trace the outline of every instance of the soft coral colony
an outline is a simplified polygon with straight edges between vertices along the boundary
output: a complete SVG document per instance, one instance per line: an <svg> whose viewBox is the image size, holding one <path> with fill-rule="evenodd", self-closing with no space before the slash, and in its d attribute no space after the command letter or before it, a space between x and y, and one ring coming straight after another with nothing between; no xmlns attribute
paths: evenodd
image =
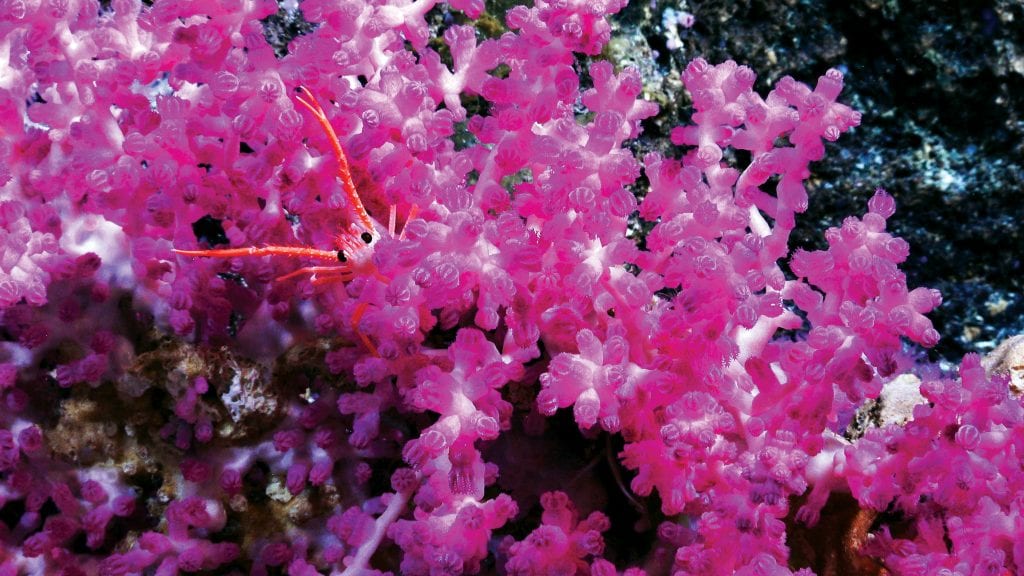
<svg viewBox="0 0 1024 576"><path fill-rule="evenodd" d="M899 530L880 522L859 552L893 574L1020 572L1023 568L1020 402L968 356L958 379L930 377L910 424L873 429L856 442L841 436L855 409L907 366L903 339L930 346L939 338L924 314L941 302L934 290L908 287L899 267L909 246L885 230L896 203L880 190L863 214L826 231L826 250L791 251L789 235L807 204L808 165L861 117L837 101L843 75L831 69L812 88L784 77L764 99L753 90L755 73L743 66L692 61L682 78L695 107L691 124L672 131L682 159L650 153L639 162L625 146L658 107L642 98L639 73L597 60L583 71L578 55L599 55L623 2L541 1L505 13L506 33L486 40L471 26L447 24L435 39L426 19L436 2L303 1L300 9L314 29L290 42L287 56L276 58L260 23L278 7L262 1L180 2L10 0L0 16L1 298L3 336L0 358L0 574L370 574L382 569L404 574L807 574L789 561L786 518L814 526L831 494L850 493L862 508L900 516ZM555 483L533 502L502 481L494 443L565 409L586 438L621 438L617 462L632 494L658 504L661 524L647 557L620 553L605 540L612 523L603 510L584 509ZM233 434L227 425L260 403L261 384L177 369L166 381L142 378L131 371L146 316L179 337L266 354L315 335L335 342L311 377L275 383L281 405L260 430ZM79 450L56 450L69 405L126 405L143 396L164 413L157 430L142 429L109 412L100 439ZM137 461L116 450L145 438L167 468L142 482ZM345 183L330 136L295 96L301 86L320 104L350 164ZM466 23L482 15L481 2L450 2ZM629 224L635 214L654 225L638 245ZM629 190L643 172L642 202Z"/></svg>

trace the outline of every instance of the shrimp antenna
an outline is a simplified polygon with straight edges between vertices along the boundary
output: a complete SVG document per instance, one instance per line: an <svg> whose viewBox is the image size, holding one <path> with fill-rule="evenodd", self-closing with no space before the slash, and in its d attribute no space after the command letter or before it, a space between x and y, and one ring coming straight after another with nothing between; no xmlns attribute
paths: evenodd
<svg viewBox="0 0 1024 576"><path fill-rule="evenodd" d="M325 112L313 94L305 86L301 86L297 89L303 94L296 97L297 101L310 111L324 130L331 144L338 163L338 177L341 181L343 190L353 211L365 230L370 231L375 230L370 216L364 206L353 182L347 157L342 148L336 133L329 121Z"/></svg>

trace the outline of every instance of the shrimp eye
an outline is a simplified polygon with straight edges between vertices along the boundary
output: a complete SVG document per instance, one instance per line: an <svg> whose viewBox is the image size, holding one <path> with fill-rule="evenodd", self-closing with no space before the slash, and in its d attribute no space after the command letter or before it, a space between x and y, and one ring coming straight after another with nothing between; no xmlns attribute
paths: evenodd
<svg viewBox="0 0 1024 576"><path fill-rule="evenodd" d="M363 232L360 236L361 240L366 244L368 245L372 242L373 238L371 234L368 232Z"/></svg>
<svg viewBox="0 0 1024 576"><path fill-rule="evenodd" d="M343 250L338 250L337 253L337 257L338 261L343 263L347 261L347 258Z"/></svg>

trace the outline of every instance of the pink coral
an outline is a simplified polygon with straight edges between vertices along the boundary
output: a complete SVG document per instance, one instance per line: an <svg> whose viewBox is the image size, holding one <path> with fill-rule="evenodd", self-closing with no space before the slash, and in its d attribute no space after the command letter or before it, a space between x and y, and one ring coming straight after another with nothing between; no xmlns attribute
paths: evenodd
<svg viewBox="0 0 1024 576"><path fill-rule="evenodd" d="M840 437L854 409L880 392L904 357L904 342L934 346L939 336L925 315L942 302L936 291L911 287L899 268L910 248L887 229L896 202L879 189L863 214L826 231L827 249L790 252L796 217L807 209L810 165L861 116L838 100L843 74L830 69L811 87L783 77L764 98L754 90L755 73L735 62L692 61L681 78L693 100L692 122L671 131L682 157L653 152L638 160L627 143L659 109L644 98L640 71L591 61L583 79L579 56L601 54L624 2L542 1L508 10L502 36L485 39L474 26L445 24L443 39L430 39L435 2L304 1L301 14L315 25L278 58L265 40L262 20L277 9L269 1L141 3L135 0L18 0L0 18L0 53L12 56L0 80L0 311L6 340L0 354L0 506L13 520L0 528L0 573L134 574L233 570L238 560L258 574L375 573L389 562L404 574L479 573L509 524L530 522L493 462L496 443L566 409L585 438L609 438L603 458L628 498L657 496L665 521L662 568L680 574L788 574L787 519L793 498L811 492L795 518L814 525L833 491L847 490L868 510L898 509L915 523L913 539L880 528L864 551L896 571L1021 568L1019 401L966 357L958 380L930 376L921 389L927 399L906 427L872 430L853 444ZM51 398L105 398L144 406L147 386L125 376L151 317L157 327L204 344L232 344L265 359L313 335L333 339L323 365L284 378L279 420L240 431L246 400L214 393L218 384L187 363L152 388L169 398L159 431L131 429L130 436L168 444L164 487L140 507L128 471L50 458ZM580 513L565 493L545 492L540 525L519 541L509 536L497 555L512 574L618 573L603 553L610 520L601 512ZM296 511L279 533L226 542L255 496L293 502ZM167 521L136 530L131 517L163 511ZM477 19L482 2L459 0L451 7ZM127 310L111 295L131 289L137 309ZM642 201L630 189L642 174L647 180ZM651 226L637 239L635 215Z"/></svg>
<svg viewBox="0 0 1024 576"><path fill-rule="evenodd" d="M521 542L507 543L509 559L506 565L509 574L518 575L547 574L571 574L586 573L591 570L591 563L601 565L594 560L599 558L605 549L602 535L609 527L609 519L601 512L594 512L580 521L576 508L564 492L549 492L541 495L542 524Z"/></svg>

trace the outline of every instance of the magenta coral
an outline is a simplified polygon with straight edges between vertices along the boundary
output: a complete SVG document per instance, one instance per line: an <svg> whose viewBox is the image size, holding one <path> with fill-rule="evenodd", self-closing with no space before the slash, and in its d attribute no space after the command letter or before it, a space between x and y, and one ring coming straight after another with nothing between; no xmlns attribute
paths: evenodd
<svg viewBox="0 0 1024 576"><path fill-rule="evenodd" d="M600 557L604 549L602 533L609 529L609 519L601 512L593 512L587 518L580 520L576 508L564 492L549 492L541 495L542 524L522 541L509 544L509 559L506 565L509 574L518 575L545 574L553 573L562 574L585 573L602 570L593 565L601 566L595 559Z"/></svg>
<svg viewBox="0 0 1024 576"><path fill-rule="evenodd" d="M830 69L811 87L785 76L763 97L750 67L694 59L681 76L695 113L670 134L682 157L652 151L639 160L628 143L657 112L639 70L581 57L601 55L623 2L542 1L509 9L498 37L436 17L437 2L304 1L300 13L314 26L275 56L260 22L277 10L272 1L171 2L11 1L0 21L0 51L11 63L0 75L0 401L0 574L379 574L646 574L808 574L791 564L792 525L818 525L831 495L848 492L863 511L904 513L912 532L877 528L860 551L896 573L1022 570L1020 433L1024 412L1004 380L986 377L974 355L964 359L958 379L926 374L912 422L870 430L853 442L842 436L854 412L908 366L907 343L932 347L940 337L926 315L942 302L937 291L911 287L901 270L910 246L888 229L896 200L879 188L863 213L825 231L823 250L792 249L796 217L808 208L811 164L862 117L839 101L844 75ZM606 440L584 472L606 465L612 492L587 488L586 474L555 480L559 462L522 470L535 435L560 430L560 410L591 448ZM610 498L622 498L663 523L651 565L615 552ZM483 2L451 2L467 22L482 16Z"/></svg>

